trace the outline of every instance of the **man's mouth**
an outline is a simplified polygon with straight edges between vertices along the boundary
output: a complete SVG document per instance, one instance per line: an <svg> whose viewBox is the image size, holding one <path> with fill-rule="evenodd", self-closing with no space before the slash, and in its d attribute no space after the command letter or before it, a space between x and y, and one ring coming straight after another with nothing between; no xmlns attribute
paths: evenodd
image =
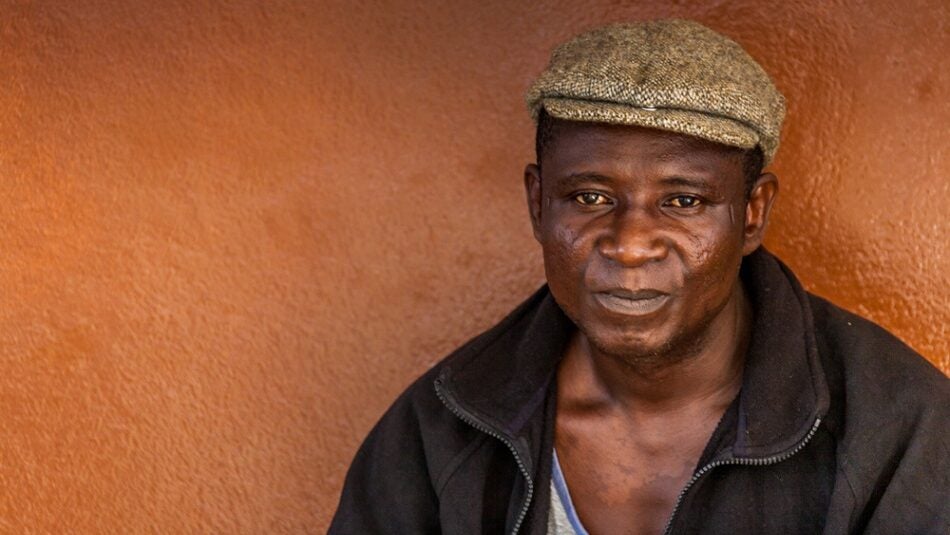
<svg viewBox="0 0 950 535"><path fill-rule="evenodd" d="M592 294L595 300L606 309L617 314L632 315L647 315L660 309L669 300L670 295L660 291L651 289L635 290L616 289Z"/></svg>

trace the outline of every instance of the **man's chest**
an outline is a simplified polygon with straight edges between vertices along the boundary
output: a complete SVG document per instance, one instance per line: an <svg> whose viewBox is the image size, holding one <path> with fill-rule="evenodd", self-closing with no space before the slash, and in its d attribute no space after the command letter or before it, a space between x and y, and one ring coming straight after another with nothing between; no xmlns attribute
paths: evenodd
<svg viewBox="0 0 950 535"><path fill-rule="evenodd" d="M713 427L705 422L671 422L667 425L647 425L635 426L616 418L599 418L559 415L556 424L555 445L560 467L574 507L584 527L592 534L631 533L660 533L668 520L680 491L691 477Z"/></svg>

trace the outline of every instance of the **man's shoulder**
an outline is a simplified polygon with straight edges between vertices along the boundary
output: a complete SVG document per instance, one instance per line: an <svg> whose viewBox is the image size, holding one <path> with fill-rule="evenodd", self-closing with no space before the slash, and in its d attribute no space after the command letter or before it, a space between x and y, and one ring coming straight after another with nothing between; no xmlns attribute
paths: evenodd
<svg viewBox="0 0 950 535"><path fill-rule="evenodd" d="M394 401L369 433L354 461L355 466L365 466L365 459L382 458L423 459L436 489L452 471L445 468L457 465L458 456L471 454L473 445L488 436L478 430L458 416L450 407L456 400L446 400L445 395L454 395L453 391L438 383L448 380L463 371L488 370L496 363L491 358L499 346L506 346L509 339L523 329L526 321L530 321L531 313L547 293L541 290L516 308L497 324L472 338L443 358L411 383ZM485 387L485 397L495 395Z"/></svg>
<svg viewBox="0 0 950 535"><path fill-rule="evenodd" d="M950 380L930 362L880 325L842 308L819 296L809 294L810 305L814 318L815 332L820 351L834 363L841 367L849 381L848 386L887 391L890 397L897 395L918 398L923 401L950 400Z"/></svg>
<svg viewBox="0 0 950 535"><path fill-rule="evenodd" d="M507 337L519 337L526 327L526 323L530 321L534 313L549 294L547 287L543 286L518 305L495 324L484 331L471 338L446 356L433 367L438 372L446 368L453 369L459 369L472 365L477 365L479 357L494 351L496 346Z"/></svg>
<svg viewBox="0 0 950 535"><path fill-rule="evenodd" d="M411 415L415 418L430 416L443 412L446 408L442 400L438 398L436 383L439 379L475 367L490 367L491 363L487 362L499 345L507 346L506 338L516 336L523 331L525 323L547 294L546 287L539 290L515 308L494 325L469 339L447 355L443 356L438 362L409 385L396 400L388 412L405 417Z"/></svg>
<svg viewBox="0 0 950 535"><path fill-rule="evenodd" d="M865 479L856 474L877 472L881 459L902 459L909 455L917 462L921 456L931 456L950 447L950 380L927 360L879 325L841 308L819 297L810 295L811 307L814 317L816 339L828 382L839 423L835 426L839 441L840 454L847 457L845 472L854 475L854 484Z"/></svg>
<svg viewBox="0 0 950 535"><path fill-rule="evenodd" d="M841 308L819 297L809 295L810 305L814 318L816 340L832 395L833 413L839 421L831 426L837 441L838 469L847 482L851 501L871 516L864 520L868 532L897 532L909 529L915 532L942 532L949 520L944 493L950 473L946 452L950 446L950 380L924 358L879 325ZM905 523L909 518L919 522L914 527Z"/></svg>

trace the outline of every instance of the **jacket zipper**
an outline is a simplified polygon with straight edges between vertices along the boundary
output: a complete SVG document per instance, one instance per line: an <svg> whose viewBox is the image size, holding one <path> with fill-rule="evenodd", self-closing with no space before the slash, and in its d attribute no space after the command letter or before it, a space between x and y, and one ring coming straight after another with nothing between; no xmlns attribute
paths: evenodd
<svg viewBox="0 0 950 535"><path fill-rule="evenodd" d="M664 535L671 535L674 519L685 496L692 486L708 472L714 468L725 465L767 466L785 461L799 452L808 444L819 428L821 421L820 417L815 420L811 429L803 439L791 450L779 455L761 458L736 458L724 459L708 463L695 472L692 477L681 491L677 499L664 531Z"/></svg>
<svg viewBox="0 0 950 535"><path fill-rule="evenodd" d="M493 430L475 417L449 401L443 392L441 379L436 379L435 388L437 396L444 405L457 417L467 424L479 431L495 438L505 444L514 457L518 467L526 482L527 491L525 499L510 535L516 535L528 511L533 495L533 482L528 471L513 442L507 437Z"/></svg>

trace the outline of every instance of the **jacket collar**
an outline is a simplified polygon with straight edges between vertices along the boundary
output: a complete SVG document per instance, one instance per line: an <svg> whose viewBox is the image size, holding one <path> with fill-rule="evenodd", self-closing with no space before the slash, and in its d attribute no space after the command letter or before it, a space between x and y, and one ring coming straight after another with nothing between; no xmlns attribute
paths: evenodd
<svg viewBox="0 0 950 535"><path fill-rule="evenodd" d="M807 295L788 268L761 247L743 260L741 276L753 305L754 321L738 408L738 420L734 443L723 450L722 455L751 458L771 457L789 452L802 442L828 408L829 394L819 359ZM563 313L545 285L500 324L455 355L440 374L441 389L451 403L493 430L513 439L516 446L526 454L536 448L527 443L538 434L525 429L527 423L543 418L544 401L551 388L561 354L575 326Z"/></svg>
<svg viewBox="0 0 950 535"><path fill-rule="evenodd" d="M752 332L739 400L738 431L731 453L737 457L759 458L780 455L789 452L805 439L817 422L827 411L829 404L828 388L818 353L812 314L807 294L789 268L768 252L761 248L744 259L740 275L752 302L754 316Z"/></svg>
<svg viewBox="0 0 950 535"><path fill-rule="evenodd" d="M544 286L495 327L466 346L448 361L438 380L442 391L469 415L510 437L518 437L528 422L539 415L562 353L575 327L565 315Z"/></svg>

